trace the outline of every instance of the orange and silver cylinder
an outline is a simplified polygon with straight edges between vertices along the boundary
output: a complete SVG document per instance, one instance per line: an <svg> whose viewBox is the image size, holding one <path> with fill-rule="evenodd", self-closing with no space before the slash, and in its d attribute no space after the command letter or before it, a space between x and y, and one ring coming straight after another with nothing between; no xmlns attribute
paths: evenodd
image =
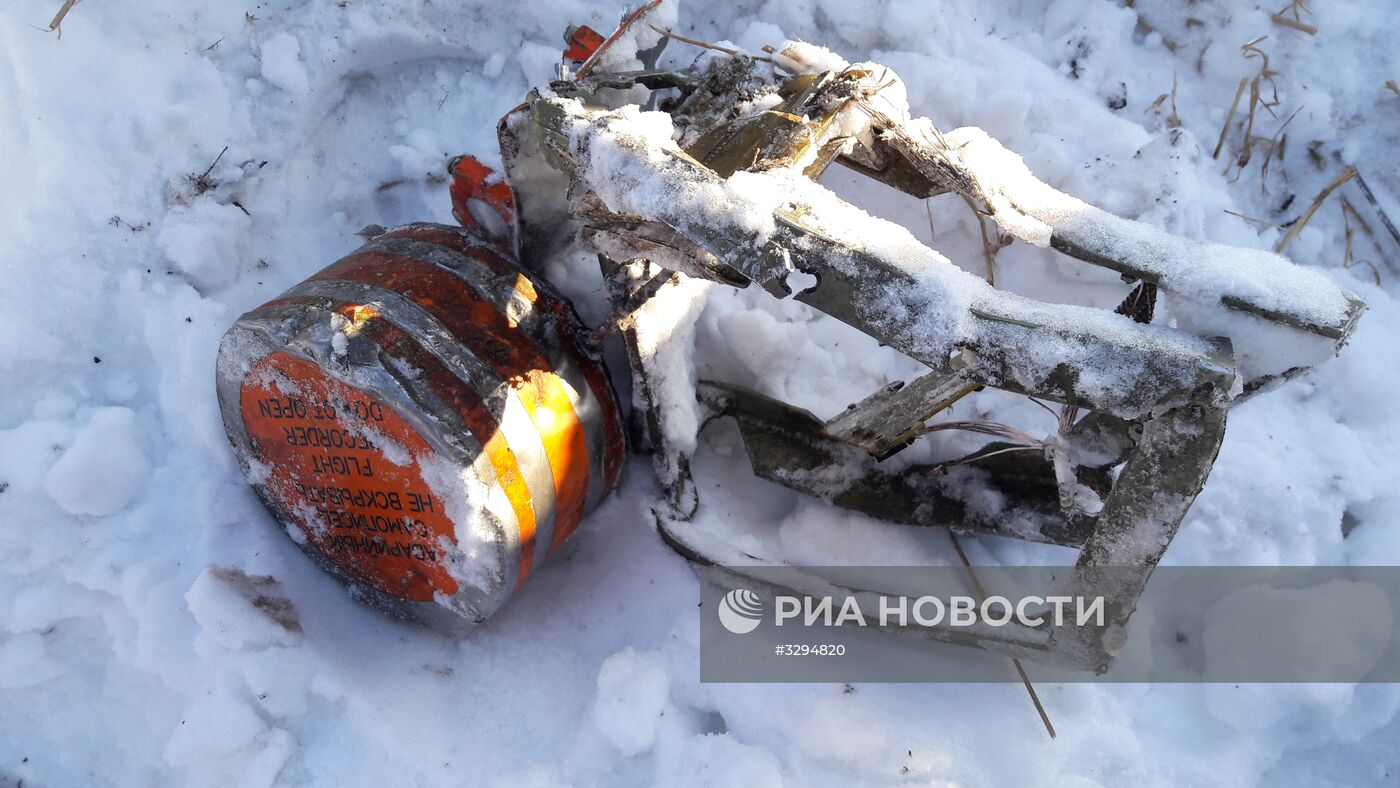
<svg viewBox="0 0 1400 788"><path fill-rule="evenodd" d="M618 404L604 368L582 339L582 327L567 301L518 266L511 239L494 238L479 227L410 224L374 236L363 247L240 318L222 339L216 385L227 433L245 472L265 505L306 553L368 601L416 619L441 620L444 609L470 621L487 618L555 552L614 488L625 454Z"/></svg>

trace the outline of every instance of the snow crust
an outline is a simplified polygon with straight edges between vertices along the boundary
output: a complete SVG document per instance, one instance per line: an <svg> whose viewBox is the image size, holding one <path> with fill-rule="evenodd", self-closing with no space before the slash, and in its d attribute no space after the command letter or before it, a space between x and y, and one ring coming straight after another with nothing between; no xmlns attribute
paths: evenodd
<svg viewBox="0 0 1400 788"><path fill-rule="evenodd" d="M1048 741L1020 686L729 686L698 683L696 583L690 567L655 538L648 509L657 491L648 463L632 462L620 493L586 522L568 555L537 572L496 618L457 639L388 621L321 573L269 518L239 475L215 407L212 369L220 335L231 321L359 245L362 226L450 218L440 165L465 151L495 161L495 119L552 76L567 23L608 30L626 10L621 2L462 3L77 3L57 36L42 32L57 3L14 0L0 14L0 473L0 784L51 785L884 785L895 784L1222 785L1383 784L1400 771L1400 689L1386 686L1039 686L1060 738ZM811 0L681 9L679 32L755 52L793 36L823 44L847 60L885 62L903 77L911 109L946 129L977 125L1022 157L1041 180L1090 204L1192 238L1270 250L1281 231L1224 212L1287 222L1346 164L1357 164L1396 218L1400 106L1383 85L1396 76L1392 3L1313 4L1316 37L1274 25L1274 5L1063 0L1035 3ZM1341 270L1345 225L1330 201L1286 251L1289 257L1363 297L1371 308L1340 358L1235 410L1218 464L1166 557L1178 564L1392 564L1400 561L1400 490L1395 483L1400 330L1393 268L1359 245L1383 273L1378 287L1363 264ZM694 323L694 374L743 383L828 417L886 383L918 373L913 361L793 301L715 286ZM752 478L736 434L720 424L699 441L700 527L758 555L889 563L953 563L945 534L873 522ZM983 273L979 227L958 199L936 198L926 207L836 168L824 184L900 226L973 275ZM1264 34L1282 105L1255 130L1268 136L1298 106L1283 159L1224 172L1241 148L1236 127L1218 161L1210 156L1238 79L1256 72L1238 46ZM1111 309L1124 295L1118 276L1018 243L997 254L997 286L1034 298ZM215 566L275 579L304 631L291 635L215 574ZM1054 419L1033 405L985 392L956 404L954 418L993 418L1049 435ZM1016 564L1065 559L1063 553L1013 540L965 538L973 562ZM582 255L549 264L587 314L602 297L594 261ZM948 458L969 448L970 437L948 434L910 450L912 459ZM1211 319L1168 299L1157 319L1199 331ZM1131 638L1175 642L1171 628L1135 620ZM672 41L667 56L686 63L698 53ZM191 184L228 144L202 191ZM1170 91L1182 126L1169 128Z"/></svg>

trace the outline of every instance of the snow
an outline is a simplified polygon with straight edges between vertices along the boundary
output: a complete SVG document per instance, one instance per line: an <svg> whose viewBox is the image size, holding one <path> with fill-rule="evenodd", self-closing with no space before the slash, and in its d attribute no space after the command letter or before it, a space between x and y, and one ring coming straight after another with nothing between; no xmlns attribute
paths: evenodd
<svg viewBox="0 0 1400 788"><path fill-rule="evenodd" d="M701 685L694 571L655 537L649 509L658 491L648 462L632 461L620 493L587 522L566 554L539 571L489 622L457 637L405 626L357 603L294 546L244 484L222 430L211 382L219 337L233 320L356 247L364 225L450 220L441 165L460 152L495 161L495 120L552 71L568 23L609 31L627 8L617 0L492 3L79 2L58 37L42 31L58 2L14 0L0 11L0 433L0 784L391 785L1381 784L1400 772L1400 690L1387 686L1039 686L1060 738L1049 742L1019 685ZM1383 85L1396 76L1397 15L1386 0L1314 6L1315 37L1273 25L1275 5L1061 0L1033 3L814 0L680 7L678 32L752 51L799 36L850 62L883 62L902 77L911 109L945 129L977 125L1023 159L1040 180L1089 204L1192 239L1272 250L1282 231L1225 213L1287 222L1346 164L1356 164L1386 205L1400 195L1400 102ZM1379 287L1364 264L1342 269L1345 230L1334 196L1286 251L1289 258L1364 299L1370 307L1341 357L1236 409L1212 476L1166 556L1174 564L1392 564L1400 562L1394 448L1400 440L1397 273L1358 237L1358 255L1380 268ZM693 324L693 374L732 380L827 416L920 366L794 301L713 286ZM752 478L734 430L718 424L699 440L700 538L721 535L754 554L914 563L953 562L944 533L881 524ZM983 271L978 224L957 198L918 203L835 167L823 183L977 276ZM1038 299L1112 309L1125 292L1118 276L1019 242L997 254L997 286ZM1294 109L1286 155L1261 176L1261 149L1241 171L1238 125L1218 161L1210 156L1238 81L1258 71L1239 46L1264 34L1281 106L1256 118L1255 136L1271 136ZM956 404L955 418L997 418L1042 436L1054 419L1033 405L986 391ZM1060 554L1020 541L965 538L973 562L1017 564ZM239 577L273 577L302 631L288 631L241 591ZM596 260L565 257L553 263L587 314L597 314ZM1218 334L1210 316L1183 298L1158 304L1161 325ZM916 460L955 456L968 437L943 434L909 451ZM673 41L666 56L686 62L697 52ZM1181 128L1168 127L1172 91ZM1108 108L1121 83L1126 107Z"/></svg>
<svg viewBox="0 0 1400 788"><path fill-rule="evenodd" d="M1316 636L1328 646L1324 652L1310 654L1311 660L1301 660L1295 665L1299 671L1316 670L1325 659L1341 675L1359 679L1374 669L1389 644L1393 614L1389 600L1383 590L1369 583L1335 580L1318 586L1316 595L1288 589L1275 589L1259 584L1236 591L1217 602L1207 611L1203 642L1206 660L1214 665L1239 667L1251 664L1268 664L1269 654L1278 654L1291 633L1296 636L1300 621L1311 619L1326 623ZM1260 621L1259 610L1269 610L1273 615ZM1245 613L1251 603L1259 604L1252 612ZM1247 637L1242 633L1253 630Z"/></svg>
<svg viewBox="0 0 1400 788"><path fill-rule="evenodd" d="M212 567L199 576L185 596L190 613L208 635L220 646L233 650L266 648L275 645L292 646L299 640L302 630L289 601L275 595L276 583L270 578L250 578L239 571L221 567Z"/></svg>
<svg viewBox="0 0 1400 788"><path fill-rule="evenodd" d="M299 41L291 32L284 32L272 37L263 44L260 52L261 72L264 79L283 90L295 95L304 94L309 88L308 76L301 60L301 46Z"/></svg>
<svg viewBox="0 0 1400 788"><path fill-rule="evenodd" d="M38 685L61 674L61 670L55 666L47 651L44 637L37 633L25 633L7 639L0 647L0 686L6 689L18 689Z"/></svg>
<svg viewBox="0 0 1400 788"><path fill-rule="evenodd" d="M714 285L706 280L687 278L664 287L642 307L636 333L638 352L647 368L650 382L657 390L660 424L665 439L678 451L693 453L702 416L698 401L684 392L694 392L696 381L695 365L689 349L693 346L695 324L705 303L705 296Z"/></svg>
<svg viewBox="0 0 1400 788"><path fill-rule="evenodd" d="M230 685L221 683L216 689L190 709L180 728L165 746L164 757L169 763L187 768L187 784L194 786L214 786L230 784L262 787L274 785L294 747L290 734L281 729L271 729L249 701Z"/></svg>
<svg viewBox="0 0 1400 788"><path fill-rule="evenodd" d="M229 284L235 277L238 268L230 263L239 257L238 244L252 226L252 219L234 206L210 201L203 201L185 206L176 206L166 217L157 236L157 244L162 252L187 279L192 286L201 291L213 290Z"/></svg>
<svg viewBox="0 0 1400 788"><path fill-rule="evenodd" d="M105 516L119 512L138 496L150 470L137 423L137 414L128 407L112 406L97 409L45 476L44 488L61 509L71 514Z"/></svg>
<svg viewBox="0 0 1400 788"><path fill-rule="evenodd" d="M1151 226L1116 217L1052 189L1034 177L1020 157L1002 147L979 128L959 128L947 133L948 143L958 151L978 178L996 212L993 218L1016 237L1039 246L1049 246L1052 232L1091 250L1114 250L1114 257L1136 269L1153 275L1164 288L1210 302L1229 296L1302 317L1318 325L1341 325L1346 319L1348 300L1321 273L1294 266L1280 256L1257 250L1242 251L1208 243L1174 238Z"/></svg>
<svg viewBox="0 0 1400 788"><path fill-rule="evenodd" d="M657 730L669 700L670 679L665 667L655 655L639 655L630 647L606 659L600 669L591 717L603 737L626 757L636 756L651 749L656 742Z"/></svg>

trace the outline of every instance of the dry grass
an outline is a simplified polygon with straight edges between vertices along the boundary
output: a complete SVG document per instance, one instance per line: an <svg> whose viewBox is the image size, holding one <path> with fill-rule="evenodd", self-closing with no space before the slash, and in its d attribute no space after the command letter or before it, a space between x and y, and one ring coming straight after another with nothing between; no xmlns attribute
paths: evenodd
<svg viewBox="0 0 1400 788"><path fill-rule="evenodd" d="M1267 178L1269 167L1275 156L1282 160L1286 150L1287 138L1284 131L1306 105L1300 105L1278 128L1273 137L1269 139L1265 145L1266 153L1261 167L1260 182L1261 189L1267 194Z"/></svg>
<svg viewBox="0 0 1400 788"><path fill-rule="evenodd" d="M1322 189L1297 221L1290 226L1275 248L1275 253L1282 253L1291 243L1307 224L1330 195L1349 181L1356 177L1357 172L1354 167L1348 166L1332 181Z"/></svg>
<svg viewBox="0 0 1400 788"><path fill-rule="evenodd" d="M1242 143L1234 160L1226 169L1237 168L1237 178L1254 158L1256 149L1262 149L1264 153L1260 176L1260 188L1267 194L1267 180L1271 164L1277 159L1282 159L1287 149L1288 138L1285 131L1306 105L1300 105L1280 123L1273 133L1267 137L1255 135L1254 131L1261 110L1277 120L1276 108L1280 105L1276 80L1282 74L1272 68L1268 54L1260 45L1268 36L1261 36L1248 42L1241 47L1242 56L1248 61L1256 61L1258 65L1255 75L1241 79L1219 135L1211 158L1218 159L1241 111L1241 105L1247 87L1250 96L1243 112ZM1301 5L1293 13L1298 14L1308 9ZM1285 11L1293 9L1290 5ZM1316 155L1310 148L1309 153Z"/></svg>
<svg viewBox="0 0 1400 788"><path fill-rule="evenodd" d="M1143 15L1138 13L1135 33L1145 36L1155 33L1159 35L1163 46L1171 52L1175 53L1180 48L1180 44L1172 40L1158 28L1147 21ZM1136 9L1136 0L1123 0L1123 7Z"/></svg>
<svg viewBox="0 0 1400 788"><path fill-rule="evenodd" d="M1391 240L1396 251L1400 253L1400 230L1386 213L1379 203L1366 180L1358 170L1356 177L1356 183L1368 205L1374 210L1376 216ZM1362 227L1380 249L1380 237L1371 231L1370 226L1363 222Z"/></svg>
<svg viewBox="0 0 1400 788"><path fill-rule="evenodd" d="M1311 10L1307 7L1305 0L1292 0L1287 6L1271 16L1271 20L1276 24L1311 35L1317 35L1318 27L1303 21L1303 13L1312 14Z"/></svg>
<svg viewBox="0 0 1400 788"><path fill-rule="evenodd" d="M1306 150L1310 160L1319 171L1327 169L1326 160L1321 151L1323 143L1320 141L1313 141Z"/></svg>
<svg viewBox="0 0 1400 788"><path fill-rule="evenodd" d="M1233 101L1228 112L1220 133L1216 146L1212 155L1212 159L1218 159L1237 111L1240 101L1249 82L1247 77L1241 78Z"/></svg>
<svg viewBox="0 0 1400 788"><path fill-rule="evenodd" d="M1342 195L1340 199L1345 231L1345 248L1342 266L1347 269L1359 262L1370 268L1376 286L1381 286L1381 279L1380 272L1374 264L1367 260L1358 260L1354 254L1354 229L1352 224L1353 220L1369 235L1373 236L1369 226L1346 197Z"/></svg>
<svg viewBox="0 0 1400 788"><path fill-rule="evenodd" d="M1244 128L1244 146L1237 160L1238 165L1242 170L1250 161L1254 145L1253 130L1258 109L1263 109L1275 118L1274 108L1280 104L1275 79L1280 73L1271 69L1268 54L1258 46L1268 37L1262 36L1242 46L1242 50L1246 60L1259 60L1259 70L1250 81L1250 98ZM1264 89L1266 85L1270 96L1265 98Z"/></svg>
<svg viewBox="0 0 1400 788"><path fill-rule="evenodd" d="M1229 209L1224 209L1225 213L1232 215L1249 222L1261 225L1280 229L1284 229L1283 225L1249 216Z"/></svg>
<svg viewBox="0 0 1400 788"><path fill-rule="evenodd" d="M995 285L995 257L1000 250L1011 244L1014 240L1013 236L1003 232L993 224L989 229L988 219L989 215L988 210L979 207L976 201L966 194L961 194L964 201L977 218L981 236L982 248L985 265L985 279L989 285Z"/></svg>
<svg viewBox="0 0 1400 788"><path fill-rule="evenodd" d="M1176 101L1178 85L1177 75L1174 71L1171 91L1160 95L1144 112L1151 112L1155 111L1160 114L1162 106L1168 102L1170 103L1170 114L1166 115L1165 122L1168 128L1176 129L1181 127L1182 123L1178 113Z"/></svg>

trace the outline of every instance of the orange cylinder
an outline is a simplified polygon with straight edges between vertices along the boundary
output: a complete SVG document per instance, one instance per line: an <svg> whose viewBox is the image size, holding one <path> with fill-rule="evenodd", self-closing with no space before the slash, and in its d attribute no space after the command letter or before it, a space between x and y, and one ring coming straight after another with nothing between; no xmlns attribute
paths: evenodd
<svg viewBox="0 0 1400 788"><path fill-rule="evenodd" d="M565 299L521 270L512 251L475 229L415 223L390 230L273 300L241 316L221 342L217 373L218 396L227 433L247 477L268 509L310 556L367 600L411 618L437 620L445 611L477 622L491 615L614 489L625 453L617 400L601 362L584 344L579 321Z"/></svg>

